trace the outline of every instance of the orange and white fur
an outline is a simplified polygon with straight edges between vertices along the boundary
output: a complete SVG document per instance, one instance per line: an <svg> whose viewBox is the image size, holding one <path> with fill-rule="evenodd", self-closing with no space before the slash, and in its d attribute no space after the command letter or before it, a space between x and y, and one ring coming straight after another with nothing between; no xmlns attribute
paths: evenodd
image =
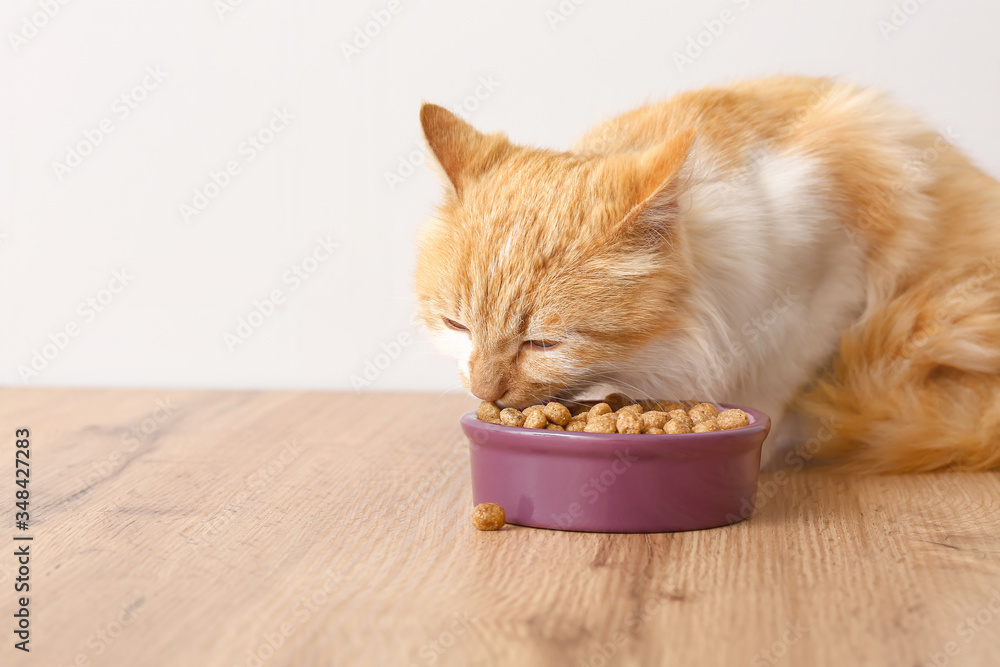
<svg viewBox="0 0 1000 667"><path fill-rule="evenodd" d="M760 408L774 420L764 460L804 454L782 447L814 443L804 457L831 459L849 469L876 472L995 468L1000 458L1000 184L973 165L940 134L877 92L826 79L779 77L693 91L625 113L592 129L568 152L517 146L501 134L484 134L439 106L423 105L420 116L426 138L449 186L438 212L422 231L416 281L421 316L444 351L457 359L463 382L478 398L520 407L550 397L569 399L596 385L613 385L635 397L710 399Z"/></svg>

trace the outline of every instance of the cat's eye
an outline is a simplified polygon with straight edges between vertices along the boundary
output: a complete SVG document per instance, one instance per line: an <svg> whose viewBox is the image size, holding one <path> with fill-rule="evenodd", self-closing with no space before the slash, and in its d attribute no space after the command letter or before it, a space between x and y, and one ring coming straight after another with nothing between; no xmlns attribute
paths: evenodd
<svg viewBox="0 0 1000 667"><path fill-rule="evenodd" d="M443 320L446 326L451 329L458 331L467 332L468 328L460 323L446 317Z"/></svg>
<svg viewBox="0 0 1000 667"><path fill-rule="evenodd" d="M531 349L540 350L551 350L560 344L560 341L550 340L529 340L524 343L525 346Z"/></svg>

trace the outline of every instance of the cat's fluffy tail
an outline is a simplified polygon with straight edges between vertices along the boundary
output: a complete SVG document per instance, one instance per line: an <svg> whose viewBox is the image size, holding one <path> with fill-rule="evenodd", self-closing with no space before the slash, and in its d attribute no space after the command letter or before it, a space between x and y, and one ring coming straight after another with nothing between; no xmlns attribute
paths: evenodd
<svg viewBox="0 0 1000 667"><path fill-rule="evenodd" d="M819 454L850 470L865 472L912 472L942 469L983 470L1000 467L1000 257L993 256L950 276L935 272L933 278L916 285L870 313L842 337L839 356L830 372L800 396L800 408L814 417L824 417L834 434Z"/></svg>

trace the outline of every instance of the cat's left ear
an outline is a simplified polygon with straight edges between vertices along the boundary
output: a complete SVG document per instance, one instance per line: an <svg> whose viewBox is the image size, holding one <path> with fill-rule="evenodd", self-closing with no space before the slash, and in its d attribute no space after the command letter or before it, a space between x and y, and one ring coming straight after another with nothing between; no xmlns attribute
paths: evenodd
<svg viewBox="0 0 1000 667"><path fill-rule="evenodd" d="M691 151L695 137L694 129L690 129L679 133L638 157L636 167L638 171L636 197L636 202L621 221L621 230L652 226L657 227L666 227L676 220L679 208L677 199L681 193L680 173Z"/></svg>
<svg viewBox="0 0 1000 667"><path fill-rule="evenodd" d="M420 109L420 120L427 141L442 168L459 196L470 181L486 172L506 155L511 146L504 134L484 134L476 130L473 126L442 107L425 103Z"/></svg>

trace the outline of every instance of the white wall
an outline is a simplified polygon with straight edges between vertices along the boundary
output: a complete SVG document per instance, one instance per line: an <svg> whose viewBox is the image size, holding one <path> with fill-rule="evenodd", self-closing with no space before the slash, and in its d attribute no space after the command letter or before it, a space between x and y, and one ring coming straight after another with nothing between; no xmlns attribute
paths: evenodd
<svg viewBox="0 0 1000 667"><path fill-rule="evenodd" d="M789 0L716 0L712 2L504 2L398 0L398 11L361 52L346 58L341 49L389 0L343 2L238 0L171 2L5 0L0 19L3 94L0 175L0 383L40 385L347 388L385 344L412 331L413 233L440 194L435 178L422 166L390 188L385 178L419 146L418 106L422 100L469 108L469 119L486 130L504 129L516 140L561 148L600 118L679 90L752 75L785 72L835 74L885 87L953 135L990 173L1000 174L1000 131L994 122L1000 101L999 3L973 0L848 0L818 4ZM370 384L371 389L455 387L455 370L419 334ZM286 303L231 352L223 336L276 288ZM185 222L179 208L232 160L240 170L203 210ZM282 276L313 253L319 236L340 245L298 289ZM102 123L111 130L76 167L57 175L55 165ZM277 108L293 116L252 159L246 138L267 128ZM707 47L683 68L674 59L709 21L719 35L701 34ZM122 269L128 285L103 292ZM30 368L34 355L38 373L23 380L18 367ZM105 300L100 313L86 305L87 298ZM729 24L712 23L726 9Z"/></svg>

